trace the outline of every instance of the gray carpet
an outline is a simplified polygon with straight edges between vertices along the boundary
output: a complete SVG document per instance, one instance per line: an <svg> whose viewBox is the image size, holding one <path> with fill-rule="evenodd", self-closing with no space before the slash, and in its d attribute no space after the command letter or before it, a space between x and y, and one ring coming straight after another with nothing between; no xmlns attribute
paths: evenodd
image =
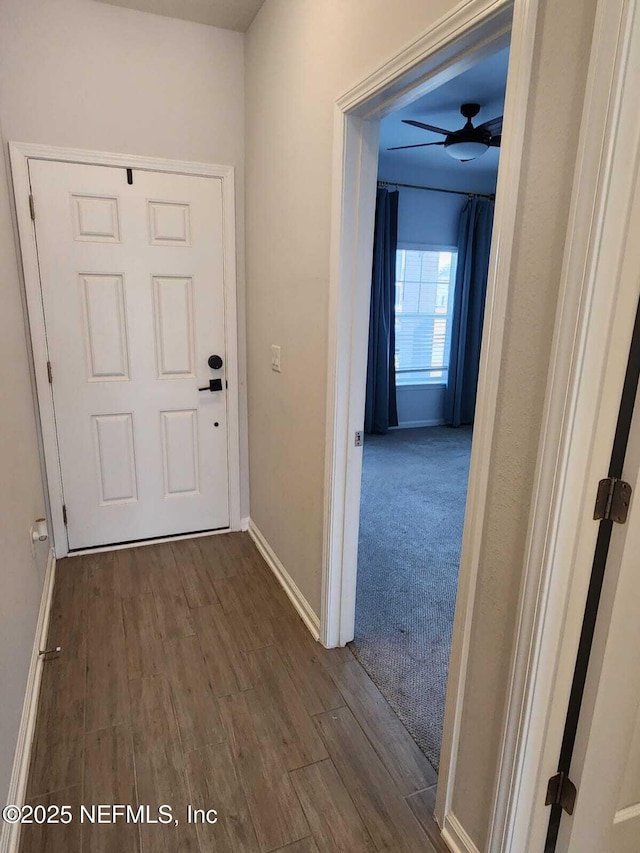
<svg viewBox="0 0 640 853"><path fill-rule="evenodd" d="M446 684L455 602L471 442L471 428L432 427L391 432L383 436L367 436L365 440L359 542L355 640L351 648L436 770L439 764Z"/></svg>

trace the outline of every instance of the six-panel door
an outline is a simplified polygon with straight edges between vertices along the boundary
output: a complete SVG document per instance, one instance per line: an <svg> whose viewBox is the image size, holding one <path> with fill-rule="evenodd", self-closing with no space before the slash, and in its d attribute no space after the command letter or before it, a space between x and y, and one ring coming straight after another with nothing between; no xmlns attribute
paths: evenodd
<svg viewBox="0 0 640 853"><path fill-rule="evenodd" d="M126 169L30 160L30 179L37 206L36 231L48 347L52 364L55 416L70 549L75 549L227 527L229 523L229 487L225 366L223 231L221 180L136 170L129 185ZM207 363L211 354L222 356L223 367L213 371ZM216 377L221 380L221 391L198 391Z"/></svg>

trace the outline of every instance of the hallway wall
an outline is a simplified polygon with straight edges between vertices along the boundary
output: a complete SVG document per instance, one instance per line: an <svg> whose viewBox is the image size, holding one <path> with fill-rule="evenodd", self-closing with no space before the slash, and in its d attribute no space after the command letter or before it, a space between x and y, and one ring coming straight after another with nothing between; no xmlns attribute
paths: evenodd
<svg viewBox="0 0 640 853"><path fill-rule="evenodd" d="M0 156L0 290L2 305L0 312L0 387L2 394L0 413L0 572L0 681L2 687L2 704L0 712L0 798L4 804L11 774L47 559L48 543L39 544L32 551L29 530L35 519L44 514L44 501L38 451L35 416L20 288L4 158Z"/></svg>
<svg viewBox="0 0 640 853"><path fill-rule="evenodd" d="M251 516L314 609L319 612L322 574L325 422L333 128L334 100L454 5L453 0L424 3L419 0L366 0L267 1L248 31L246 44L248 368ZM472 636L464 735L457 761L458 786L453 810L480 850L484 849L491 811L532 488L541 426L541 419L592 29L595 0L541 0L512 271L505 349L492 454L493 474L488 501L489 520L483 545ZM270 371L269 347L273 342L282 346L282 374Z"/></svg>
<svg viewBox="0 0 640 853"><path fill-rule="evenodd" d="M29 526L35 517L45 513L18 270L11 218L10 188L5 177L6 140L47 144L234 165L237 169L239 292L240 329L244 310L243 203L244 70L242 34L84 0L4 0L0 5L0 115L4 131L0 181L0 378L2 397L0 432L0 545L2 557L0 564L0 682L2 686L2 708L0 712L0 798L5 796L12 764L43 578L42 558L39 569L33 564L29 544ZM249 515L246 449L243 515ZM240 336L240 373L244 376L244 337ZM242 412L244 437L241 445L246 448L246 412Z"/></svg>
<svg viewBox="0 0 640 853"><path fill-rule="evenodd" d="M266 0L246 35L247 266L248 308L247 320L251 504L251 517L317 613L320 605L324 462L331 179L334 101L340 94L454 5L454 0L400 0L392 4L384 0L302 0ZM282 345L282 374L270 370L270 344Z"/></svg>

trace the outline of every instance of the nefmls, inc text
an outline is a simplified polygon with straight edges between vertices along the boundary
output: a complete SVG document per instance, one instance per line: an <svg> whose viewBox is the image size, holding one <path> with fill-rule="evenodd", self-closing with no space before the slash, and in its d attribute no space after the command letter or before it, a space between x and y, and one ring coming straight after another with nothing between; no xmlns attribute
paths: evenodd
<svg viewBox="0 0 640 853"><path fill-rule="evenodd" d="M172 807L166 804L155 807L144 805L135 806L122 804L98 804L88 806L80 805L79 818L80 823L105 824L111 824L121 822L143 824L177 824ZM213 809L202 809L187 805L186 819L187 823L200 823L215 824L217 820L217 811Z"/></svg>

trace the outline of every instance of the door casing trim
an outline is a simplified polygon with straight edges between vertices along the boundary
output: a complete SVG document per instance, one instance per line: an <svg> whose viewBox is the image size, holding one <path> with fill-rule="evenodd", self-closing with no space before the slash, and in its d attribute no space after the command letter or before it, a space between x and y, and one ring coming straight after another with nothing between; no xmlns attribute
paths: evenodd
<svg viewBox="0 0 640 853"><path fill-rule="evenodd" d="M640 74L631 43L640 39L640 0L598 0L590 55L554 333L522 583L498 783L488 851L543 850L550 814L544 803L547 782L557 769L599 524L592 518L598 479L607 476L640 291L636 264L629 275L627 238L634 234L631 215L638 217L640 161L640 118L635 107L640 96Z"/></svg>
<svg viewBox="0 0 640 853"><path fill-rule="evenodd" d="M125 168L219 179L222 192L223 246L226 359L228 436L227 447L229 470L229 500L230 530L241 530L240 494L239 379L238 356L235 191L234 167L106 152L14 142L9 142L9 148L28 321L28 325L35 377L37 404L50 519L56 558L67 556L68 547L63 515L63 489L57 441L52 387L48 382L47 365L49 358L34 223L31 218L29 202L30 186L28 167L29 160L46 160L67 163Z"/></svg>
<svg viewBox="0 0 640 853"><path fill-rule="evenodd" d="M353 638L362 450L354 445L353 434L363 426L373 234L379 119L466 70L482 58L511 43L503 135L483 339L479 389L466 516L450 664L436 811L436 817L449 844L456 846L462 836L451 828L459 825L452 809L474 604L490 470L491 448L508 298L511 261L536 29L538 22L538 0L469 0L461 3L419 37L337 100L334 111L333 193L325 467L325 498L321 640L328 647L343 645Z"/></svg>

